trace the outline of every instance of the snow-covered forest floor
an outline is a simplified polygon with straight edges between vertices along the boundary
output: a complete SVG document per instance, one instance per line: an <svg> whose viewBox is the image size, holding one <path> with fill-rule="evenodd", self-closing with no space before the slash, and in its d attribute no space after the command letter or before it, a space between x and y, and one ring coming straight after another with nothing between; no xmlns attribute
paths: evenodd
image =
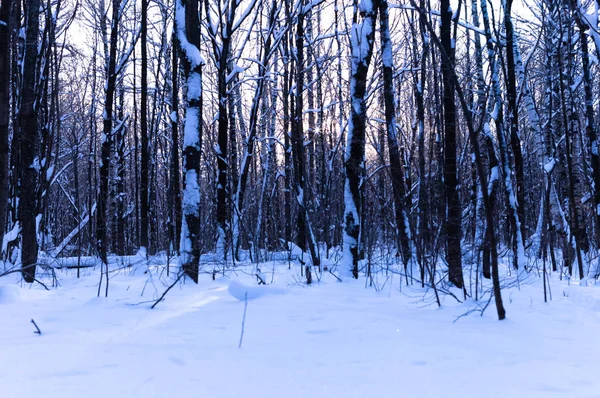
<svg viewBox="0 0 600 398"><path fill-rule="evenodd" d="M174 271L168 279L160 259L150 260L149 266L133 257L112 264L108 298L97 297L100 268L84 269L77 280L75 270L56 270L56 281L49 274L39 279L51 289L47 291L39 284L23 285L17 273L0 278L0 397L85 398L154 397L467 397L600 397L599 359L600 355L600 285L561 281L556 275L550 276L552 300L545 304L541 280L531 275L503 291L508 320L497 321L493 301L482 316L473 310L480 306L472 298L460 303L450 295L441 294L442 306L438 308L432 292L417 285L405 286L398 275L378 275L375 287L366 286L365 279L339 281L327 271L311 286L302 285L297 265L290 270L286 261L262 264L262 275L269 286L257 286L252 264L239 266L213 281L210 274L202 274L198 285L179 282L153 310L149 307L177 277ZM244 309L245 288L249 295L242 346L238 349ZM41 335L35 334L32 318L40 328Z"/></svg>

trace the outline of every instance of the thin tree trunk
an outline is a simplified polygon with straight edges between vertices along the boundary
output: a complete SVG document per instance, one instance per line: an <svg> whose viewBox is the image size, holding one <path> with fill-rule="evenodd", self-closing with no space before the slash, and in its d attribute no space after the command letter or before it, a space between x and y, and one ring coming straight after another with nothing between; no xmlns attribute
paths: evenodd
<svg viewBox="0 0 600 398"><path fill-rule="evenodd" d="M272 5L267 30L267 35L263 50L262 48L263 55L258 75L256 78L256 86L252 106L250 110L249 129L247 138L245 142L244 154L242 160L240 176L235 187L235 205L236 207L233 219L235 250L237 256L241 238L240 226L241 218L249 174L251 165L254 155L254 146L256 141L258 126L260 122L259 112L260 104L265 102L264 97L264 90L269 66L268 64L272 54L272 40L279 8L274 1Z"/></svg>
<svg viewBox="0 0 600 398"><path fill-rule="evenodd" d="M399 246L405 266L407 265L411 258L410 239L410 227L405 202L406 192L404 178L404 167L398 146L398 138L396 134L396 120L395 116L396 102L394 95L393 75L394 71L392 48L389 27L389 17L388 4L387 0L381 0L379 3L380 29L383 65L384 95L386 128L394 198L395 218L399 239Z"/></svg>
<svg viewBox="0 0 600 398"><path fill-rule="evenodd" d="M516 209L518 217L520 221L520 233L521 244L524 244L525 238L525 210L524 179L523 159L518 121L519 115L517 104L515 53L515 47L519 45L514 41L514 31L511 14L513 0L505 0L504 9L504 22L506 30L507 92L508 90L508 118L510 134L510 142L514 160L514 166L516 181Z"/></svg>
<svg viewBox="0 0 600 398"><path fill-rule="evenodd" d="M513 234L512 238L513 260L513 265L515 269L523 262L524 253L523 240L521 236L521 221L517 209L518 202L516 198L511 177L511 171L504 129L504 122L502 101L500 84L499 80L498 61L493 44L487 8L487 4L485 0L481 0L481 7L486 37L486 43L488 51L489 62L491 66L492 74L491 78L492 82L492 94L494 102L494 107L492 113L492 117L495 122L501 165L504 179L505 197L509 212L508 218Z"/></svg>
<svg viewBox="0 0 600 398"><path fill-rule="evenodd" d="M304 144L303 115L303 101L302 97L304 88L304 25L305 11L302 9L298 11L296 30L296 83L294 116L292 120L292 138L295 182L294 180L294 186L298 207L298 245L303 252L309 251L311 256L312 266L320 266L320 260L314 235L307 210L305 194L307 174L306 171L306 161ZM305 265L305 276L308 285L312 282L311 266Z"/></svg>
<svg viewBox="0 0 600 398"><path fill-rule="evenodd" d="M147 92L148 88L147 81L148 66L147 53L147 22L148 0L142 0L141 5L141 83L140 87L141 91L140 106L140 132L141 144L140 153L141 157L140 180L140 220L141 224L140 237L140 246L148 250L149 242L149 225L148 212L149 176L148 159L149 155L148 150L148 126L147 119L148 115L147 102Z"/></svg>
<svg viewBox="0 0 600 398"><path fill-rule="evenodd" d="M449 70L451 73L449 77L453 86L458 94L459 99L466 122L473 151L475 158L475 162L479 178L482 197L484 205L491 249L493 290L496 307L499 320L503 320L506 316L506 312L503 306L499 276L497 247L494 229L494 224L493 209L488 194L486 177L480 152L478 138L474 128L471 113L460 86L454 69L450 66ZM435 43L442 52L442 62L452 66L454 61L448 54L443 51L444 45L436 35L433 26L426 19L426 14L424 10L420 8L419 12L422 23L426 25ZM415 0L411 0L411 4L416 8Z"/></svg>
<svg viewBox="0 0 600 398"><path fill-rule="evenodd" d="M592 80L590 72L590 61L588 44L586 32L588 27L583 21L578 9L576 2L572 0L572 4L579 32L579 38L581 49L581 54L585 103L586 134L591 146L590 157L591 155L592 177L594 184L593 194L594 206L593 211L595 215L596 227L600 229L600 144L598 141L598 135L594 118L594 111L593 107L594 101L592 89ZM600 233L596 233L596 247L600 247Z"/></svg>
<svg viewBox="0 0 600 398"><path fill-rule="evenodd" d="M171 113L170 117L171 121L171 147L170 180L169 184L170 194L170 204L172 211L169 212L170 222L170 247L179 253L180 241L180 235L182 219L181 218L181 202L179 152L179 133L178 129L179 121L179 70L178 61L179 43L177 37L177 25L174 21L172 41L172 72Z"/></svg>
<svg viewBox="0 0 600 398"><path fill-rule="evenodd" d="M113 106L116 81L116 62L118 39L119 12L121 0L112 0L112 15L110 35L110 44L107 69L106 67L105 103L103 115L103 137L101 145L100 186L97 202L98 206L96 232L97 245L100 258L104 266L108 270L108 260L107 255L108 249L107 226L107 208L109 188L110 155L113 141ZM108 272L106 272L106 291L105 295L107 295L108 289Z"/></svg>

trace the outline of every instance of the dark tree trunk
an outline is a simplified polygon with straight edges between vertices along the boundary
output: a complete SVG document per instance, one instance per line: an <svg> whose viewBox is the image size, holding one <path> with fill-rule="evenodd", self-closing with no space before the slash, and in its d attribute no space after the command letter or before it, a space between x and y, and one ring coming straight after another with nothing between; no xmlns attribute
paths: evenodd
<svg viewBox="0 0 600 398"><path fill-rule="evenodd" d="M100 185L97 202L97 218L96 235L98 252L102 262L107 266L108 262L107 255L108 250L107 227L107 209L109 186L110 156L113 138L113 107L116 82L116 60L118 40L119 12L121 0L112 0L112 17L108 63L106 70L107 74L107 81L105 87L105 103L103 115L103 138L101 146Z"/></svg>
<svg viewBox="0 0 600 398"><path fill-rule="evenodd" d="M508 218L510 229L512 233L513 264L514 268L518 268L520 258L523 253L523 241L521 237L520 219L517 211L518 203L515 197L511 175L512 175L505 136L504 123L504 115L502 103L501 90L499 78L498 65L499 60L496 58L487 7L486 0L481 0L481 6L486 38L486 46L488 50L488 60L491 65L492 73L492 95L495 112L494 118L502 171L504 179L504 186L505 200L508 207ZM486 138L489 149L491 145L491 138ZM493 176L490 176L490 184L494 183Z"/></svg>
<svg viewBox="0 0 600 398"><path fill-rule="evenodd" d="M415 75L414 89L417 109L416 114L418 150L419 187L418 200L418 220L417 233L415 237L420 271L421 284L424 288L425 280L425 272L426 268L425 259L426 242L429 240L425 237L429 234L428 227L427 216L429 212L429 208L427 200L427 181L425 163L425 111L424 92L427 75L426 69L429 50L429 42L424 40L427 33L421 21L420 26L421 37L424 43L419 62L420 69ZM414 41L415 48L417 45L417 40L415 36Z"/></svg>
<svg viewBox="0 0 600 398"><path fill-rule="evenodd" d="M116 194L115 201L115 227L113 232L115 237L114 242L115 253L121 255L125 255L125 221L124 216L125 208L124 204L125 196L125 136L126 128L123 126L115 131L116 173L115 190ZM118 115L120 123L124 123L124 89L120 88L119 109Z"/></svg>
<svg viewBox="0 0 600 398"><path fill-rule="evenodd" d="M442 63L449 66L448 70L451 72L449 79L455 88L458 95L467 126L475 160L485 212L489 236L491 252L492 266L493 292L499 320L503 320L506 316L501 296L501 291L498 266L498 257L495 233L493 228L494 224L494 212L488 194L486 177L480 152L478 138L474 128L471 113L460 86L453 65L453 59L443 50L444 46L443 42L436 36L434 28L427 20L424 10L420 8L420 19L427 27L435 43L442 52ZM411 0L411 4L415 6L414 0Z"/></svg>
<svg viewBox="0 0 600 398"><path fill-rule="evenodd" d="M344 272L351 271L354 278L358 278L358 263L361 257L359 241L362 207L362 182L364 174L364 167L366 128L366 107L365 98L369 65L372 57L376 22L376 6L370 3L371 7L361 11L362 22L357 22L357 9L354 14L352 53L352 66L350 88L350 117L348 131L348 139L345 162L346 176L344 197L345 203L344 220L345 224L344 239L344 246L345 268Z"/></svg>
<svg viewBox="0 0 600 398"><path fill-rule="evenodd" d="M230 168L228 164L229 131L228 126L229 121L228 116L227 102L229 97L227 81L228 63L230 55L231 42L233 31L233 20L238 3L237 1L232 1L227 8L227 13L225 22L219 21L221 40L221 44L217 43L216 38L213 36L213 50L217 65L217 90L218 112L217 135L217 146L216 150L217 162L217 185L216 190L217 196L216 211L217 225L218 223L217 255L222 256L223 260L227 258L227 246L229 239L230 228L229 227L229 208L228 197L229 193L228 184L229 177L228 172ZM205 2L205 8L209 7L207 2ZM211 32L213 35L217 32Z"/></svg>
<svg viewBox="0 0 600 398"><path fill-rule="evenodd" d="M304 144L303 115L303 101L302 97L304 88L304 19L306 15L304 10L300 10L297 17L296 36L296 83L294 116L292 120L292 139L294 166L294 174L295 178L294 185L295 192L298 204L298 235L297 242L303 253L309 250L313 266L320 266L320 259L318 254L315 240L307 210L305 194L307 173L306 172L306 160ZM310 266L305 265L305 276L308 284L312 283L312 276Z"/></svg>
<svg viewBox="0 0 600 398"><path fill-rule="evenodd" d="M579 32L579 37L581 48L581 54L585 103L586 136L591 146L590 157L591 155L592 177L594 183L593 196L593 204L594 202L593 212L595 215L596 228L600 228L600 144L598 141L596 125L594 118L594 112L593 105L594 101L592 89L593 84L590 72L590 61L588 43L588 38L586 34L588 26L583 20L578 11L578 6L579 2L573 2L574 13ZM600 247L600 233L597 233L596 247Z"/></svg>
<svg viewBox="0 0 600 398"><path fill-rule="evenodd" d="M200 163L202 143L202 68L204 61L199 54L200 42L200 18L197 0L177 0L177 20L185 20L185 27L177 26L178 38L181 45L181 61L185 71L187 90L187 106L185 119L183 160L184 172L184 188L182 204L182 213L185 220L182 224L181 237L180 260L182 269L194 282L198 283L199 264L201 251L200 246ZM183 18L179 17L180 13L184 14Z"/></svg>
<svg viewBox="0 0 600 398"><path fill-rule="evenodd" d="M404 167L398 144L398 138L396 132L396 123L395 114L396 102L394 97L392 47L389 28L389 17L388 4L387 0L381 0L379 4L380 26L380 31L383 55L383 64L384 96L386 127L392 184L393 188L396 226L399 238L399 246L405 266L406 266L411 258L410 243L410 233L409 222L405 203L406 197L406 192L404 178Z"/></svg>
<svg viewBox="0 0 600 398"><path fill-rule="evenodd" d="M450 62L442 62L443 100L444 140L444 185L447 211L446 226L447 259L450 282L459 288L463 288L461 241L462 230L461 223L461 205L458 187L456 149L456 110L454 90L452 79L455 59L454 55L455 51L452 36L452 11L449 0L441 0L441 22L440 35L442 50Z"/></svg>
<svg viewBox="0 0 600 398"><path fill-rule="evenodd" d="M521 237L523 245L526 238L525 231L525 207L523 157L521 147L521 142L519 133L518 120L517 94L514 51L514 46L518 45L514 40L514 32L511 14L513 0L506 0L506 5L504 17L506 32L507 87L508 95L508 116L510 135L510 142L514 160L515 167L516 185L517 211L518 217L520 221Z"/></svg>
<svg viewBox="0 0 600 398"><path fill-rule="evenodd" d="M36 66L38 54L39 14L40 0L27 0L25 8L26 18L25 50L23 64L23 70L21 98L21 105L19 113L19 124L21 129L20 142L20 185L19 208L19 218L21 225L22 247L22 273L26 282L30 283L34 281L38 252L36 224L37 207L36 200L36 192L37 172L34 163L38 148L38 122L35 107L36 81Z"/></svg>
<svg viewBox="0 0 600 398"><path fill-rule="evenodd" d="M148 149L148 126L147 119L148 115L147 102L147 92L148 88L147 81L148 68L147 53L147 20L148 0L142 0L141 5L141 83L140 87L141 91L140 106L140 133L141 143L140 154L141 158L140 179L140 221L141 225L139 246L149 249L149 226L148 209L149 187L149 173L148 160L149 156Z"/></svg>
<svg viewBox="0 0 600 398"><path fill-rule="evenodd" d="M278 8L275 2L272 6L269 18L268 32L264 46L262 50L263 54L257 78L253 102L250 111L249 128L247 140L246 139L239 178L233 185L235 190L235 201L236 211L234 226L236 233L234 237L235 241L235 253L237 258L242 232L239 224L242 222L241 217L250 169L254 154L254 147L257 137L258 126L260 122L259 111L259 105L266 102L263 95L269 66L268 66L271 55L272 33L274 31ZM237 100L241 101L241 97Z"/></svg>
<svg viewBox="0 0 600 398"><path fill-rule="evenodd" d="M575 252L578 263L578 270L580 279L584 278L583 263L581 252L581 248L580 223L577 209L578 205L575 194L575 169L573 157L573 142L576 132L577 115L575 111L574 101L572 91L573 77L567 74L563 60L559 55L558 60L558 64L560 72L559 78L560 96L560 103L565 131L565 151L567 167L569 220L569 246L568 251L570 252L574 238L575 242ZM568 263L569 274L572 275L572 262L569 258ZM570 60L565 61L570 62Z"/></svg>
<svg viewBox="0 0 600 398"><path fill-rule="evenodd" d="M10 104L10 37L12 0L1 0L0 5L0 239L4 238L6 215L6 208L8 196L8 166L9 144Z"/></svg>
<svg viewBox="0 0 600 398"><path fill-rule="evenodd" d="M177 37L176 24L174 24L174 30L172 40L172 70L171 115L171 146L170 179L169 185L170 193L170 201L171 211L169 212L170 230L170 247L179 254L180 237L179 232L181 230L181 202L179 152L179 133L178 128L179 120L178 116L179 106L179 75L178 56L179 46Z"/></svg>

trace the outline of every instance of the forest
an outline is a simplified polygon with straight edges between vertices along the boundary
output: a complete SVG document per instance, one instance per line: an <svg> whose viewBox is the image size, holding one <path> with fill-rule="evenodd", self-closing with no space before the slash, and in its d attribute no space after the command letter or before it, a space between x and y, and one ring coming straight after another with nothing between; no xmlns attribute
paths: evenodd
<svg viewBox="0 0 600 398"><path fill-rule="evenodd" d="M501 290L523 275L534 275L545 283L550 276L572 280L596 280L600 275L600 160L598 137L600 126L600 0L93 0L0 0L0 230L3 265L1 276L20 274L25 283L40 283L40 277L61 268L61 259L74 258L77 276L90 265L101 271L97 295L107 295L115 256L166 256L165 272L195 281L234 271L239 263L252 262L257 268L282 253L305 285L328 273L340 280L364 278L371 285L378 276L392 272L407 284L434 290L438 305L442 295L494 300L499 320L505 317Z"/></svg>

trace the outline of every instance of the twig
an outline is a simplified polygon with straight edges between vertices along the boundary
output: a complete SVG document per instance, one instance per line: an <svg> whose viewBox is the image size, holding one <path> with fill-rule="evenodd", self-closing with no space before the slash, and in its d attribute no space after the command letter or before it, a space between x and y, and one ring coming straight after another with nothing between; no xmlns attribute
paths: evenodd
<svg viewBox="0 0 600 398"><path fill-rule="evenodd" d="M332 269L328 269L328 272L332 275L340 282L342 282L342 280L336 275L330 270Z"/></svg>
<svg viewBox="0 0 600 398"><path fill-rule="evenodd" d="M23 270L30 269L39 265L42 265L38 263L34 263L36 264L31 264L27 266L16 268L16 267L10 270L4 272L0 274L0 277L2 277L13 273L22 272Z"/></svg>
<svg viewBox="0 0 600 398"><path fill-rule="evenodd" d="M151 307L151 309L155 308L156 305L163 300L166 295L179 281L185 274L182 270L179 275L175 281L168 287L158 300L154 302L154 303Z"/></svg>
<svg viewBox="0 0 600 398"><path fill-rule="evenodd" d="M36 334L41 335L41 331L36 323L33 319L31 319L31 323L35 326L36 330L36 331L33 332Z"/></svg>
<svg viewBox="0 0 600 398"><path fill-rule="evenodd" d="M48 291L50 290L44 283L34 278L34 281L40 284L41 285Z"/></svg>
<svg viewBox="0 0 600 398"><path fill-rule="evenodd" d="M248 297L247 298L248 294L249 293L245 292L245 304L243 316L241 332L240 339L238 347L239 349L240 347L241 349L244 332L245 321L247 309Z"/></svg>

